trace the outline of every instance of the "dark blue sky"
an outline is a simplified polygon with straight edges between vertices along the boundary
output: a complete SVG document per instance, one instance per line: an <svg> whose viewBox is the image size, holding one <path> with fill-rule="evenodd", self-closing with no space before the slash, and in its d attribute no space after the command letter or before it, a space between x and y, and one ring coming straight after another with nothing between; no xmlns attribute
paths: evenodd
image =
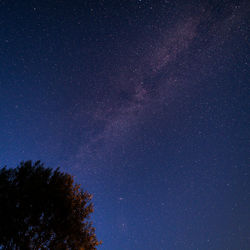
<svg viewBox="0 0 250 250"><path fill-rule="evenodd" d="M158 249L245 250L250 249L250 208L249 133L249 3L245 1L162 1L141 0L113 1L109 0L91 1L22 1L2 0L0 5L0 165L14 167L22 160L40 160L48 166L57 167L72 174L83 188L94 194L93 200L95 207L93 218L98 238L104 242L99 249L118 250Z"/></svg>

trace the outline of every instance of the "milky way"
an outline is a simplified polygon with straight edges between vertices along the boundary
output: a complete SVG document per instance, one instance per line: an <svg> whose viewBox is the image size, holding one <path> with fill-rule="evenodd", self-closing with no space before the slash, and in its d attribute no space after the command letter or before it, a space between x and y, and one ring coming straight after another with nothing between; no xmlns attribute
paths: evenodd
<svg viewBox="0 0 250 250"><path fill-rule="evenodd" d="M230 12L222 18L216 18L216 12L222 7L219 5L214 8L205 6L199 7L199 13L195 15L189 14L184 17L179 17L169 29L159 29L159 27L154 27L158 32L156 40L146 36L135 44L133 48L122 50L123 61L117 65L112 65L110 72L106 72L110 86L108 92L103 96L101 91L95 97L96 100L91 111L91 116L92 122L98 126L98 130L89 129L89 139L82 143L76 156L77 160L77 166L89 164L88 159L97 159L102 160L112 157L113 148L121 144L126 148L126 137L133 132L138 124L143 125L145 117L157 113L160 108L164 105L171 105L172 101L182 95L183 89L189 89L187 94L192 95L192 89L197 88L190 78L189 74L201 74L200 79L208 77L210 68L206 69L208 63L212 64L217 51L220 50L228 37L230 38L232 30L238 25L241 17L245 15L244 9L233 5L229 6ZM133 60L133 54L140 50L144 53ZM203 30L207 30L205 34ZM93 165L91 169L95 169Z"/></svg>

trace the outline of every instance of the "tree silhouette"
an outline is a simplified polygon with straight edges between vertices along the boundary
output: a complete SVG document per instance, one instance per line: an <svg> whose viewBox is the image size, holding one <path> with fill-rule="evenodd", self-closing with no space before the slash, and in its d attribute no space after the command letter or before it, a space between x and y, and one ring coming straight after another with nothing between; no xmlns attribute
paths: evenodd
<svg viewBox="0 0 250 250"><path fill-rule="evenodd" d="M95 233L95 229L89 220L89 216L93 211L93 205L91 202L91 196L88 192L83 192L79 185L75 184L72 176L66 173L62 173L57 169L53 171L51 168L46 168L39 161L34 163L28 161L22 163L14 169L8 169L5 167L0 170L0 249L82 249L86 250L91 249L96 249L96 246L100 244L97 240Z"/></svg>

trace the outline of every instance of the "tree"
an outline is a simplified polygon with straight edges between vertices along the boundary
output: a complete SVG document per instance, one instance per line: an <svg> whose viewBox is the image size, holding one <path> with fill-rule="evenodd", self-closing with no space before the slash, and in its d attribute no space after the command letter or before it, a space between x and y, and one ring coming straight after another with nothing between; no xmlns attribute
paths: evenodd
<svg viewBox="0 0 250 250"><path fill-rule="evenodd" d="M51 168L46 168L39 161L34 163L28 161L22 163L14 169L8 169L5 167L0 170L0 249L83 249L85 250L94 249L101 243L96 240L95 229L89 220L89 216L93 211L93 205L91 202L92 196L87 192L83 192L79 185L75 184L72 176L66 173L59 172L59 168L53 171Z"/></svg>

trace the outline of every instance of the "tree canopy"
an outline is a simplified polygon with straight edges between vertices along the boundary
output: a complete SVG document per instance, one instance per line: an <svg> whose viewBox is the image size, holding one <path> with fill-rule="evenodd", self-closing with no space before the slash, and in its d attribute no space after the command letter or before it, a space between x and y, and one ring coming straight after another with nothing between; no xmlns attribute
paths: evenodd
<svg viewBox="0 0 250 250"><path fill-rule="evenodd" d="M89 219L90 214L93 212L93 205L91 202L92 196L87 192L82 190L79 185L75 184L72 176L66 173L60 172L59 169L45 168L43 164L39 161L34 163L28 161L22 163L14 169L8 169L5 167L0 170L0 249L82 249L86 250L91 249L95 249L100 243L97 239L95 233L95 229Z"/></svg>

